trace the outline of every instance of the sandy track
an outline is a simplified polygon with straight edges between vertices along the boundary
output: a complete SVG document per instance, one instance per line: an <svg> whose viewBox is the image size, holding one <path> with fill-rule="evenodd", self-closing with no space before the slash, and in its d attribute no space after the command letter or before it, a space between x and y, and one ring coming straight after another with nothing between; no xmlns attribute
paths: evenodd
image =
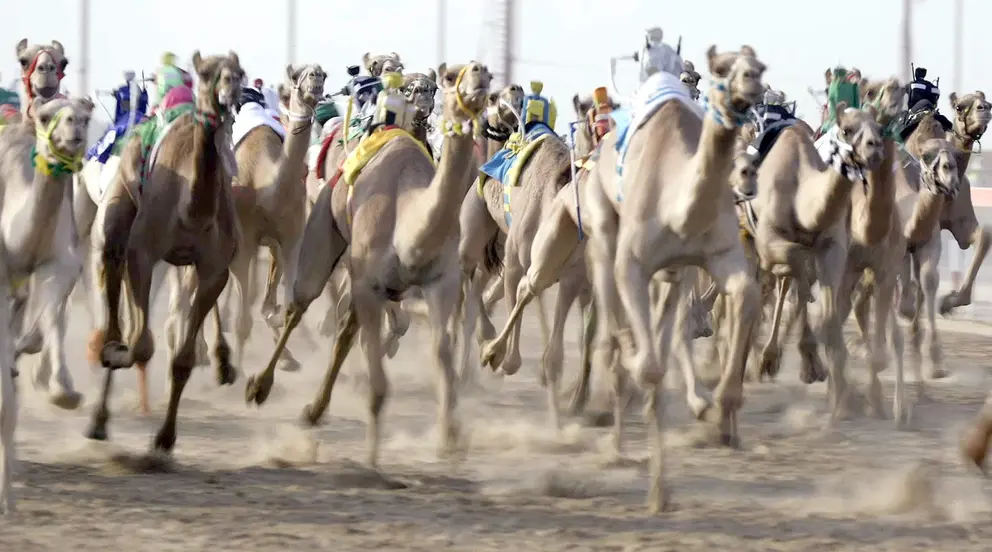
<svg viewBox="0 0 992 552"><path fill-rule="evenodd" d="M668 476L676 510L657 517L646 515L643 428L638 415L632 415L626 462L611 461L606 429L585 427L572 418L560 436L547 430L544 396L535 376L541 353L536 322L528 318L524 337L525 368L513 379L482 378L482 388L462 395L459 405L467 452L462 462L438 461L434 451L433 362L423 347L429 334L416 320L395 359L386 363L393 390L387 407L381 473L364 468L364 388L360 362L352 355L324 426L306 432L294 423L322 375L330 345L322 339L318 351L296 337L291 344L304 369L296 374L281 373L264 409L245 407L243 378L232 388L216 388L211 370L197 370L183 402L175 457L164 474L134 460L146 449L164 414L165 368L160 357L152 366L154 412L149 418L135 414L134 374L121 371L108 444L92 443L81 437L97 391L98 373L84 366L83 353L89 321L78 306L69 333L72 369L88 402L76 413L57 411L21 378L23 403L19 429L18 516L0 520L0 549L22 552L54 550L230 551L275 550L660 550L684 551L731 547L734 551L867 550L988 550L992 545L990 486L960 466L954 446L961 429L985 397L992 350L989 338L963 333L944 333L945 352L955 377L930 386L933 402L916 407L911 431L895 431L890 422L861 418L823 430L824 384L805 387L798 382L795 357L790 349L779 384L748 386L742 421L743 450L695 448L694 431L679 393L669 394ZM243 370L251 374L261 368L272 347L267 328L258 321ZM576 319L566 333L566 378L571 381L577 364ZM852 357L852 374L862 371L864 363ZM308 316L312 328L320 313Z"/></svg>

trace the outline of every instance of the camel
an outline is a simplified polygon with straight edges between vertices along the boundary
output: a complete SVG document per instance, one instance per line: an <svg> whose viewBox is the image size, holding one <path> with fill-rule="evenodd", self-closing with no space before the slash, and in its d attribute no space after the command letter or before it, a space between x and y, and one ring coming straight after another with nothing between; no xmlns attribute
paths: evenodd
<svg viewBox="0 0 992 552"><path fill-rule="evenodd" d="M309 144L315 106L322 96L326 74L318 64L298 68L288 65L285 71L290 84L285 137L281 137L272 127L262 124L249 130L235 147L235 154L238 164L238 174L233 192L242 236L230 271L241 287L241 302L238 314L235 365L241 366L244 348L252 328L251 302L255 294L251 291L255 284L253 265L257 262L257 249L264 244L269 247L273 264L285 270L283 277L286 284L287 302L295 275L306 210L306 192L303 182L306 171L306 154ZM298 369L300 363L286 350L284 369ZM275 316L275 308L270 307L266 317Z"/></svg>
<svg viewBox="0 0 992 552"><path fill-rule="evenodd" d="M843 320L838 311L838 301L849 245L852 240L871 245L876 236L866 237L856 229L848 233L846 225L852 191L856 183L871 186L865 174L877 171L883 162L884 150L881 128L875 120L877 110L869 105L863 111L848 107L845 101L835 105L836 123L824 138L829 149L829 164L824 162L807 133L792 126L783 130L766 156L759 170L756 203L762 207L757 222L755 237L762 270L772 273L778 279L778 303L782 302L791 282L797 284L799 316L804 322L804 335L800 347L803 354L801 377L806 382L822 379L816 341L808 322L807 311L813 264L820 287L822 337L828 355L829 393L832 420L839 418L847 395L847 384L844 372L847 352L842 333ZM768 343L774 343L777 336L772 335Z"/></svg>
<svg viewBox="0 0 992 552"><path fill-rule="evenodd" d="M21 77L26 101L24 105L24 116L31 118L35 98L52 99L58 95L61 82L68 64L63 46L59 41L53 40L49 46L39 45L30 45L25 37L16 44L16 55L21 68ZM12 118L7 122L17 122L17 118Z"/></svg>
<svg viewBox="0 0 992 552"><path fill-rule="evenodd" d="M370 52L366 52L362 57L362 64L371 76L379 77L386 73L396 72L401 74L404 68L398 53L394 52L386 54L372 56Z"/></svg>
<svg viewBox="0 0 992 552"><path fill-rule="evenodd" d="M743 112L760 99L763 65L757 59L752 48L744 46L739 53L717 54L714 46L708 52L709 67L716 79L707 103L709 116L704 119L685 88L674 75L659 71L643 84L639 93L642 111L634 114L642 120L631 124L630 156L619 162L616 133L606 134L582 191L582 228L587 238L597 310L606 314L608 331L600 330L600 340L623 326L614 289L619 293L632 324L638 351L632 356L628 348L623 357L626 370L652 392L649 398L652 453L651 481L648 500L651 510L663 509L668 499L663 487L659 384L664 372L651 357L666 359L670 346L672 326L685 280L669 287L662 300L656 327L662 332L654 339L643 317L650 304L648 288L657 268L676 269L685 264L698 264L711 273L721 291L731 296L736 325L732 333L734 354L718 390L722 412L721 429L729 438L740 399L738 370L757 296L739 241L728 185L731 167L733 139L744 118ZM578 240L577 205L562 189L557 208L548 214L533 241L530 267L517 288L517 305L497 340L486 345L482 358L497 354L512 325L517 323L523 305L553 283ZM639 239L656 239L659 235L667 238L637 251L653 250L660 254L639 280L628 273L633 244ZM688 358L682 365L690 408L700 417L710 407L697 382ZM615 403L614 448L621 453L622 400ZM616 396L622 397L626 379L625 369L613 371ZM630 224L653 230L651 237L622 224L625 217L631 217ZM683 332L674 342L684 349L690 336ZM643 101L657 94L667 96L666 101ZM660 208L659 212L637 212L637 208ZM619 282L613 284L614 258ZM618 167L623 169L623 186L619 182ZM640 306L629 304L637 294ZM597 349L611 355L611 347ZM664 184L689 181L691 185ZM726 204L713 198L726 197Z"/></svg>
<svg viewBox="0 0 992 552"><path fill-rule="evenodd" d="M491 73L478 61L458 66L441 65L437 72L444 95L443 115L440 124L446 135L436 173L424 149L413 140L399 135L384 144L358 175L352 186L342 185L324 188L307 223L303 248L312 254L301 257L293 300L287 311L287 322L273 358L278 355L292 329L299 323L307 306L319 295L338 261L347 249L351 287L351 304L339 329L328 370L315 402L304 408L305 422L317 424L327 407L336 377L359 329L370 383L370 417L367 434L369 464L375 465L379 457L381 414L388 392L380 332L384 302L394 299L414 285L422 289L428 308L432 334L431 347L438 361L438 403L439 451L449 450L456 436L454 378L452 340L447 327L455 308L461 273L458 264L458 210L475 170L473 130L488 98ZM274 361L262 372L249 378L246 394L247 401L263 404L274 382ZM353 191L353 200L348 202L349 189Z"/></svg>
<svg viewBox="0 0 992 552"><path fill-rule="evenodd" d="M66 365L63 345L65 329L65 301L83 265L73 247L71 203L68 195L73 173L79 170L93 104L88 98L54 99L36 97L29 108L34 124L18 124L7 128L0 137L0 179L3 201L0 213L4 223L1 231L3 254L0 259L3 286L7 297L17 295L17 289L31 279L32 297L38 304L38 322L46 342L47 367L57 367L51 375L35 373L35 383L49 388L49 401L62 408L77 408L82 396L75 391ZM0 512L11 512L14 507L12 482L15 454L14 434L17 416L17 399L13 381L14 353L10 330L12 323L9 301L0 306L0 413Z"/></svg>
<svg viewBox="0 0 992 552"><path fill-rule="evenodd" d="M543 120L528 121L509 140L510 151L515 152L504 162L514 165L505 175L503 182L486 174L480 174L463 200L460 216L462 231L459 249L468 305L479 304L478 291L471 281L477 267L484 266L488 271L502 263L504 292L508 312L515 304L517 283L529 264L530 240L559 190L572 178L572 163L569 147L553 133L554 114ZM561 279L549 341L544 349L542 378L548 394L550 425L560 428L558 385L564 354L563 331L567 313L575 299L579 298L582 305L590 301L582 248L578 248L569 263L568 276ZM519 324L508 342L508 353L499 365L492 365L507 375L514 375L521 366L519 347ZM534 82L531 98L540 98L541 84ZM503 255L493 252L497 250L496 242L504 235ZM466 344L471 334L470 325L464 325L462 335ZM465 320L474 322L471 315L466 315ZM544 98L529 100L548 102ZM485 317L484 309L479 315Z"/></svg>
<svg viewBox="0 0 992 552"><path fill-rule="evenodd" d="M74 388L66 363L64 344L66 300L82 269L82 261L76 249L72 213L71 192L58 184L71 181L81 165L81 151L85 151L85 138L93 105L87 98L71 102L61 99L51 108L46 110L44 120L36 120L34 125L12 125L2 136L8 157L0 156L5 166L0 169L8 200L4 207L9 213L0 215L11 224L2 234L16 299L13 307L14 331L24 330L14 354L43 352L43 357L35 369L33 381L36 387L48 390L51 403L66 409L77 408L82 397ZM25 167L34 161L27 152L35 140L34 133L38 134L38 140L52 138L46 147L59 162L52 175L56 183L44 186L30 179ZM37 96L28 110L32 113L47 102L56 101ZM29 312L36 318L22 329L23 319ZM61 131L66 133L61 142L56 137ZM75 142L77 130L83 143ZM23 160L17 157L25 149Z"/></svg>
<svg viewBox="0 0 992 552"><path fill-rule="evenodd" d="M990 393L975 419L965 433L960 444L960 451L964 459L986 473L987 467L987 457L992 439L992 393Z"/></svg>
<svg viewBox="0 0 992 552"><path fill-rule="evenodd" d="M217 338L214 351L218 382L231 385L238 374L230 362L230 348L223 336L219 312L214 307L228 280L228 270L238 247L240 233L231 190L232 167L227 160L231 137L231 112L239 99L244 72L236 53L203 58L197 50L191 58L199 80L194 110L175 119L158 138L150 159L144 164L142 141L135 136L124 146L121 166L108 192L111 200L103 203L102 229L104 273L103 282L109 310L101 359L107 369L101 396L87 434L90 439L106 440L109 415L107 403L114 370L148 362L155 349L148 323L151 280L154 265L161 260L178 267L192 265L196 271L196 292L189 312L182 312L185 332L181 345L171 361L171 384L166 418L153 442L154 449L169 453L174 448L179 401L196 361L196 339L207 314L213 309ZM122 344L119 311L121 282L126 261L128 287L134 301L132 336L128 345Z"/></svg>

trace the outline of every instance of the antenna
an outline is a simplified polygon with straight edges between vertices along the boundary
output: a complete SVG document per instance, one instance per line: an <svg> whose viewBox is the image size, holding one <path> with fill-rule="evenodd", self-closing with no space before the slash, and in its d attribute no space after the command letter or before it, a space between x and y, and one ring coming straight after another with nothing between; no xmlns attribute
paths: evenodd
<svg viewBox="0 0 992 552"><path fill-rule="evenodd" d="M682 37L680 34L677 44L676 53L681 56Z"/></svg>

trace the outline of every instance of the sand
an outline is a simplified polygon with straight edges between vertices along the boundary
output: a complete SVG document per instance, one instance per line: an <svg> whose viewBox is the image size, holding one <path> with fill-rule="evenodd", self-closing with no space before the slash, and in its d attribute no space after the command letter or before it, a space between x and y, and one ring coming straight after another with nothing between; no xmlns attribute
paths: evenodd
<svg viewBox="0 0 992 552"><path fill-rule="evenodd" d="M198 369L182 402L177 446L171 462L158 462L154 471L138 461L164 417L166 368L160 355L151 366L153 414L137 415L133 372L119 372L108 443L88 442L83 436L101 373L85 365L84 348L90 321L80 304L74 302L68 338L71 367L87 403L77 412L59 411L20 377L22 405L19 429L18 515L0 520L0 550L16 552L66 551L447 550L520 552L561 550L670 551L710 550L759 551L989 550L992 545L990 486L960 463L955 447L963 426L985 398L992 348L986 336L944 332L944 349L954 377L930 385L931 402L915 407L910 430L895 430L891 422L862 417L824 429L825 384L805 386L798 381L794 347L790 347L779 383L748 384L742 417L742 450L696 447L695 429L679 392L669 393L667 466L674 510L655 516L647 514L644 431L638 411L631 412L625 461L612 459L607 429L590 427L581 419L567 417L560 435L548 429L544 395L536 378L541 355L540 331L533 317L525 320L523 370L505 380L483 373L479 387L460 396L459 410L466 452L460 460L439 460L435 454L433 369L425 324L416 319L396 358L386 363L392 390L386 409L380 472L365 467L364 429L366 394L361 362L352 354L323 426L303 431L296 422L303 405L310 401L327 362L330 343L320 336L314 345L296 336L290 343L304 367L299 373L279 373L272 395L261 409L244 405L244 377L232 387L218 388L209 369ZM261 369L273 346L268 329L259 319L242 370L251 374ZM566 383L576 375L578 322L574 315L566 332ZM304 322L314 329L322 314L315 305ZM851 356L851 374L863 372L864 362ZM158 303L156 328L161 328L165 302ZM886 392L891 394L892 369L886 372ZM603 396L594 397L593 408L604 406ZM33 360L20 364L26 374Z"/></svg>

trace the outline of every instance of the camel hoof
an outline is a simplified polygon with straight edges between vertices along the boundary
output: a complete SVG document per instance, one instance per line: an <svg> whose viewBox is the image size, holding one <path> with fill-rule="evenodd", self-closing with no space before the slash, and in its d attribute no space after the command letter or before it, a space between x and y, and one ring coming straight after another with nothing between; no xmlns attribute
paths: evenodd
<svg viewBox="0 0 992 552"><path fill-rule="evenodd" d="M108 433L105 425L92 425L85 435L87 439L98 441L108 441Z"/></svg>
<svg viewBox="0 0 992 552"><path fill-rule="evenodd" d="M504 345L498 341L487 340L482 343L480 358L480 362L483 367L488 366L494 371L503 364L506 351Z"/></svg>
<svg viewBox="0 0 992 552"><path fill-rule="evenodd" d="M952 291L942 297L939 306L939 311L942 316L948 316L955 308L971 304L970 296L968 297L963 297L956 291Z"/></svg>
<svg viewBox="0 0 992 552"><path fill-rule="evenodd" d="M741 441L739 436L727 433L721 433L719 442L721 446L737 450L741 449Z"/></svg>
<svg viewBox="0 0 992 552"><path fill-rule="evenodd" d="M57 392L52 393L49 398L50 403L60 408L67 410L74 410L78 408L82 401L82 394L76 391L64 389Z"/></svg>
<svg viewBox="0 0 992 552"><path fill-rule="evenodd" d="M987 467L986 463L989 445L987 435L980 428L972 427L967 432L961 442L960 451L964 460L969 464L974 466L979 469L982 473L987 475Z"/></svg>
<svg viewBox="0 0 992 552"><path fill-rule="evenodd" d="M246 401L249 405L253 402L257 405L262 405L267 399L270 393L274 383L274 377L268 377L256 375L248 376L245 393Z"/></svg>
<svg viewBox="0 0 992 552"><path fill-rule="evenodd" d="M320 421L320 416L316 414L315 407L311 404L309 404L304 407L301 418L301 422L307 427L315 427L319 425Z"/></svg>
<svg viewBox="0 0 992 552"><path fill-rule="evenodd" d="M160 431L155 438L152 446L154 451L166 454L166 455L171 454L175 444L176 437L174 433L168 435Z"/></svg>
<svg viewBox="0 0 992 552"><path fill-rule="evenodd" d="M399 336L394 334L390 334L384 344L384 348L386 357L390 359L394 358L398 351L399 345Z"/></svg>
<svg viewBox="0 0 992 552"><path fill-rule="evenodd" d="M222 386L225 385L232 385L236 382L238 375L237 371L229 362L222 362L218 365L216 374L218 385Z"/></svg>
<svg viewBox="0 0 992 552"><path fill-rule="evenodd" d="M759 381L766 376L771 380L774 381L778 374L781 367L780 358L777 352L770 352L770 351L762 354L759 370Z"/></svg>
<svg viewBox="0 0 992 552"><path fill-rule="evenodd" d="M278 311L266 316L265 317L266 324L273 330L276 331L281 331L284 326L284 321L283 317L278 316Z"/></svg>
<svg viewBox="0 0 992 552"><path fill-rule="evenodd" d="M278 370L285 372L298 372L301 368L301 363L296 359L292 357L287 358L283 358L279 361L278 366Z"/></svg>
<svg viewBox="0 0 992 552"><path fill-rule="evenodd" d="M122 343L114 341L105 343L101 352L101 362L104 368L115 369L126 368L130 366L129 351L128 347Z"/></svg>
<svg viewBox="0 0 992 552"><path fill-rule="evenodd" d="M713 410L711 403L702 397L695 397L694 399L690 399L688 405L696 420L701 421L705 420L709 415L709 411Z"/></svg>
<svg viewBox="0 0 992 552"><path fill-rule="evenodd" d="M943 367L934 367L930 374L930 379L934 380L947 378L951 375L950 371Z"/></svg>

